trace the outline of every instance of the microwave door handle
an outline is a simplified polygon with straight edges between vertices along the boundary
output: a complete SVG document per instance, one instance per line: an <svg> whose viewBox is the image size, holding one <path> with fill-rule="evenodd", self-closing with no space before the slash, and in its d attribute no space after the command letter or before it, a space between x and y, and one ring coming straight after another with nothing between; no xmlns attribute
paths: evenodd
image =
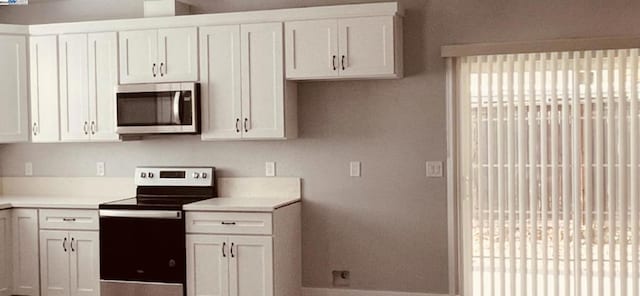
<svg viewBox="0 0 640 296"><path fill-rule="evenodd" d="M180 125L182 122L180 109L181 91L176 91L173 100L173 119L175 124Z"/></svg>

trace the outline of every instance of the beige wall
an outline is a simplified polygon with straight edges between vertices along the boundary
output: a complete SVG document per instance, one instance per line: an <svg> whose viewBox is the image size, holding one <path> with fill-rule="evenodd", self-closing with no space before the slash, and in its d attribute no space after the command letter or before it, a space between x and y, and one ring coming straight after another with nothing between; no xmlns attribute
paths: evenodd
<svg viewBox="0 0 640 296"><path fill-rule="evenodd" d="M299 89L300 139L281 142L201 142L197 136L155 137L144 141L113 144L28 144L0 146L0 175L13 176L22 174L24 161L33 161L36 176L92 176L96 161L106 161L108 176L130 176L135 165L216 165L223 176L259 176L263 174L265 161L276 160L278 175L303 177L304 215L304 286L329 287L331 269L351 269L352 288L445 293L447 289L447 244L445 179L425 179L424 160L445 160L446 152L444 64L439 55L440 45L458 43L640 34L640 3L628 1L545 0L541 1L467 0L401 0L407 8L405 22L405 60L406 78L401 80L318 82L301 83ZM141 15L141 4L127 4L130 0L111 1L87 0L53 0L19 9L0 8L0 22L50 22ZM364 2L370 1L305 0L190 0L196 4L195 12L231 11ZM363 178L348 178L348 163L351 159L362 161Z"/></svg>

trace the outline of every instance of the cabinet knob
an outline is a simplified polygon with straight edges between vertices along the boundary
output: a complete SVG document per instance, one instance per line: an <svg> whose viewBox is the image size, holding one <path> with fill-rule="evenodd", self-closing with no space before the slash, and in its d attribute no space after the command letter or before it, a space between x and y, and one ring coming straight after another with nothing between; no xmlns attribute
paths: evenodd
<svg viewBox="0 0 640 296"><path fill-rule="evenodd" d="M75 252L74 245L74 238L72 238L71 241L70 245L72 253L73 252Z"/></svg>
<svg viewBox="0 0 640 296"><path fill-rule="evenodd" d="M345 67L345 55L343 55L342 54L341 59L342 70L343 70L347 69Z"/></svg>
<svg viewBox="0 0 640 296"><path fill-rule="evenodd" d="M164 63L163 61L160 65L160 70L159 68L160 72L160 75L163 76L164 76L164 69L163 71L164 67Z"/></svg>
<svg viewBox="0 0 640 296"><path fill-rule="evenodd" d="M236 121L236 132L239 133L240 133L240 128L239 126L240 122L240 118L237 118Z"/></svg>
<svg viewBox="0 0 640 296"><path fill-rule="evenodd" d="M33 124L32 132L35 137L37 134L37 124L35 121Z"/></svg>
<svg viewBox="0 0 640 296"><path fill-rule="evenodd" d="M91 131L92 135L95 135L97 131L96 129L96 125L95 121L92 121L91 124Z"/></svg>
<svg viewBox="0 0 640 296"><path fill-rule="evenodd" d="M333 55L332 58L332 66L334 71L337 70L336 64L336 60L337 56L335 55Z"/></svg>
<svg viewBox="0 0 640 296"><path fill-rule="evenodd" d="M63 241L62 245L64 252L67 252L66 244L67 242L67 238L65 237Z"/></svg>
<svg viewBox="0 0 640 296"><path fill-rule="evenodd" d="M244 131L247 132L248 132L248 118L245 118L244 121Z"/></svg>
<svg viewBox="0 0 640 296"><path fill-rule="evenodd" d="M156 71L156 63L153 63L152 68L153 77L156 77L157 76Z"/></svg>
<svg viewBox="0 0 640 296"><path fill-rule="evenodd" d="M231 243L230 251L232 259L233 258L235 258L234 249L234 243Z"/></svg>
<svg viewBox="0 0 640 296"><path fill-rule="evenodd" d="M89 131L88 130L88 122L86 121L85 120L83 128L85 135L88 135Z"/></svg>

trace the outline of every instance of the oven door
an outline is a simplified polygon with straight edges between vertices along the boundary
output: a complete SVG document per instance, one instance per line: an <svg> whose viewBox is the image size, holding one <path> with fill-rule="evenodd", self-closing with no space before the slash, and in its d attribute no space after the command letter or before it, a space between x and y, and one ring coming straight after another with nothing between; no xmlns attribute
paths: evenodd
<svg viewBox="0 0 640 296"><path fill-rule="evenodd" d="M181 296L185 294L186 269L185 222L181 211L123 210L100 210L100 256L101 296L131 296L146 295Z"/></svg>
<svg viewBox="0 0 640 296"><path fill-rule="evenodd" d="M143 134L166 133L198 133L198 127L198 88L196 83L173 83L171 84L158 84L124 85L118 87L116 97L116 116L117 124L116 131L120 134Z"/></svg>

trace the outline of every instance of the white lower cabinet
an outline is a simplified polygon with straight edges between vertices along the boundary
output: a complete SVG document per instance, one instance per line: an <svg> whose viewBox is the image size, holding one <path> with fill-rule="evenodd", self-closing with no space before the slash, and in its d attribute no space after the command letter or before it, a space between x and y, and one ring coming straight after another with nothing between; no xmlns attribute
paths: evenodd
<svg viewBox="0 0 640 296"><path fill-rule="evenodd" d="M34 209L13 209L11 214L12 248L13 251L12 262L13 275L12 284L13 295L18 295L35 296L40 295L39 275L38 228L38 210Z"/></svg>
<svg viewBox="0 0 640 296"><path fill-rule="evenodd" d="M40 270L42 281L42 296L99 296L99 233L95 231L73 231L51 230L40 230L40 259L41 263Z"/></svg>
<svg viewBox="0 0 640 296"><path fill-rule="evenodd" d="M186 212L187 250L187 296L291 296L300 295L301 283L301 251L300 204L296 203L276 210L272 213L210 212ZM263 218L269 215L269 219Z"/></svg>
<svg viewBox="0 0 640 296"><path fill-rule="evenodd" d="M11 210L0 210L0 296L6 296L11 295L11 274L12 270L11 257Z"/></svg>
<svg viewBox="0 0 640 296"><path fill-rule="evenodd" d="M233 236L211 235L187 235L188 295L199 296L207 295L212 296L273 296L273 245L271 237L261 236Z"/></svg>

